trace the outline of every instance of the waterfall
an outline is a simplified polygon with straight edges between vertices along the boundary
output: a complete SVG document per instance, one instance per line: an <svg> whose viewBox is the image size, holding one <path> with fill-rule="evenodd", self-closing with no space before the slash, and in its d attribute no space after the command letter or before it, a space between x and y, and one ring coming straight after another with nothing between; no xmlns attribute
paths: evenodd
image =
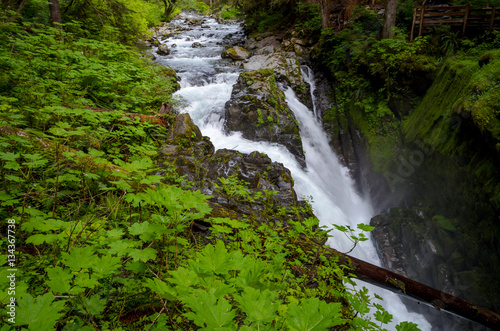
<svg viewBox="0 0 500 331"><path fill-rule="evenodd" d="M314 93L316 89L313 70L309 67L304 65L300 67L302 71L302 76L306 84L307 83L310 87L310 94L312 102L313 112L315 118L319 119L320 115L317 111L317 107L315 101L315 97Z"/></svg>
<svg viewBox="0 0 500 331"><path fill-rule="evenodd" d="M306 170L302 168L291 153L283 146L276 144L252 141L242 138L241 133L226 134L223 129L224 106L231 96L232 88L242 70L232 65L230 60L220 58L223 48L220 44L223 38L230 33L234 36L241 35L241 27L236 24L219 24L213 19L205 19L204 23L211 27L210 31L197 26L191 30L185 31L163 42L176 51L167 56L159 57L157 62L174 68L181 79L181 89L175 94L184 104L183 111L189 113L204 135L209 136L216 149L228 148L237 150L243 153L250 153L254 151L264 152L274 161L282 163L291 171L298 196L304 198L312 197L312 204L314 212L322 224L332 228L332 224L349 225L355 229L358 223L368 224L373 214L370 202L357 194L347 168L343 167L328 143L328 136L323 130L316 111L312 112L296 98L294 91L288 87L285 91L286 101L298 120L307 164ZM394 317L393 323L386 328L395 329L394 325L402 321L414 321L423 330L430 330L430 325L422 315L409 312L396 294L367 284L361 284L384 298L384 306ZM350 254L373 264L381 265L371 240L358 244ZM341 233L337 233L328 244L342 252L348 252L352 247L352 243ZM312 98L314 90L314 79L312 71L307 67L304 76L311 86ZM198 42L206 47L200 48L191 48L192 42ZM183 24L183 16L176 23Z"/></svg>
<svg viewBox="0 0 500 331"><path fill-rule="evenodd" d="M313 209L321 224L331 228L332 224L343 225L348 225L355 229L358 222L367 224L373 215L370 201L361 198L354 189L354 183L346 168L341 165L337 157L329 145L328 138L316 116L304 105L298 100L292 89L288 88L285 92L287 103L298 120L304 149L306 155L307 171L305 172L306 182L301 182L296 187L297 194L313 197ZM367 287L371 293L376 293L384 299L383 305L394 317L394 322L387 327L394 329L395 325L402 321L408 320L417 323L422 330L430 330L430 325L423 316L415 313L410 313L397 295L391 292L363 282L355 281L360 285ZM371 263L380 266L380 262L374 246L370 240L358 244L350 254L360 259ZM342 234L337 232L327 244L341 252L348 252L352 247L353 243ZM295 178L295 174L293 170L291 175Z"/></svg>

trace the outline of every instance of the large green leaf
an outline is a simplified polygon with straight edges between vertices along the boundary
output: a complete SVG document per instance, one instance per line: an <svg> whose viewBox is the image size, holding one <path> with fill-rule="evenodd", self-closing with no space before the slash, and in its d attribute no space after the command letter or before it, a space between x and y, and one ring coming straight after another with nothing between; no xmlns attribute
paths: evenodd
<svg viewBox="0 0 500 331"><path fill-rule="evenodd" d="M180 267L176 270L168 272L173 277L168 279L171 283L179 286L186 287L186 288L195 285L199 284L200 280L201 280L198 276L193 270L182 267Z"/></svg>
<svg viewBox="0 0 500 331"><path fill-rule="evenodd" d="M47 274L49 279L46 283L53 291L62 294L66 293L70 291L71 287L70 280L74 277L68 269L64 269L58 266L51 268L47 269Z"/></svg>
<svg viewBox="0 0 500 331"><path fill-rule="evenodd" d="M30 330L52 330L54 327L58 319L63 316L62 312L65 302L61 301L54 302L54 297L52 293L49 292L34 299L29 293L18 301L18 310L16 318L16 324L21 325L28 325Z"/></svg>
<svg viewBox="0 0 500 331"><path fill-rule="evenodd" d="M213 292L207 293L206 291L198 289L194 291L192 295L184 298L184 302L194 311L185 314L185 316L192 320L197 326L204 328L208 330L213 330L217 328L230 327L230 330L236 330L236 326L233 322L233 319L236 315L236 311L231 309L232 307L226 299L222 298L218 300Z"/></svg>
<svg viewBox="0 0 500 331"><path fill-rule="evenodd" d="M273 321L277 316L276 312L280 303L276 299L279 293L273 292L267 289L263 291L249 287L245 287L244 292L239 296L235 296L235 297L243 311L247 316L247 322L269 323Z"/></svg>
<svg viewBox="0 0 500 331"><path fill-rule="evenodd" d="M123 239L122 240L118 240L109 244L109 251L108 249L109 254L116 254L119 256L124 256L128 254L130 252L131 248L130 248L133 244L132 240Z"/></svg>
<svg viewBox="0 0 500 331"><path fill-rule="evenodd" d="M222 241L218 241L215 246L211 245L207 245L200 253L197 253L197 257L199 261L198 265L200 269L216 274L221 274L226 273L233 268L233 264L230 263L231 257Z"/></svg>
<svg viewBox="0 0 500 331"><path fill-rule="evenodd" d="M85 298L83 299L83 303L88 313L93 316L100 314L104 309L106 306L106 299L100 299L99 295L96 294L89 298Z"/></svg>
<svg viewBox="0 0 500 331"><path fill-rule="evenodd" d="M116 256L112 256L109 252L108 255L103 255L93 267L93 276L98 278L102 278L110 276L114 274L121 266L121 258Z"/></svg>
<svg viewBox="0 0 500 331"><path fill-rule="evenodd" d="M40 245L44 243L51 243L56 241L57 240L57 236L52 234L36 234L31 236L26 239L26 243L31 243L35 245Z"/></svg>
<svg viewBox="0 0 500 331"><path fill-rule="evenodd" d="M291 330L296 331L312 331L329 330L331 327L342 324L346 321L341 318L341 303L327 303L316 298L302 299L300 303L301 304L291 303L288 309L288 315L286 321L286 323Z"/></svg>
<svg viewBox="0 0 500 331"><path fill-rule="evenodd" d="M133 259L135 261L139 261L146 262L150 260L154 260L156 257L157 251L150 247L146 248L142 250L138 249L132 249L129 253L129 254Z"/></svg>
<svg viewBox="0 0 500 331"><path fill-rule="evenodd" d="M71 247L69 254L65 252L61 253L63 263L74 271L78 271L82 269L86 269L91 267L95 265L98 261L98 257L94 253L94 248L91 246L84 246L82 247Z"/></svg>
<svg viewBox="0 0 500 331"><path fill-rule="evenodd" d="M150 288L152 291L158 294L163 298L169 300L176 300L175 294L175 290L164 282L156 278L152 279L148 278L147 280L146 278L146 287Z"/></svg>

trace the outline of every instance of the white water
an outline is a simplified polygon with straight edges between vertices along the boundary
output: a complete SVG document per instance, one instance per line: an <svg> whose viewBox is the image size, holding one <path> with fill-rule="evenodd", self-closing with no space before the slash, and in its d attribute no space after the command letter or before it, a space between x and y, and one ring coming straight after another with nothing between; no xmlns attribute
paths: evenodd
<svg viewBox="0 0 500 331"><path fill-rule="evenodd" d="M210 31L196 27L192 30L180 34L177 39L170 39L165 42L169 46L176 43L175 53L164 57L159 57L158 62L173 67L181 78L181 89L175 94L186 103L182 111L189 112L194 121L200 128L203 134L209 136L216 149L228 148L237 150L243 153L257 151L266 153L273 161L283 163L291 172L295 182L295 189L299 197L312 197L312 204L315 214L323 225L330 227L334 224L349 225L355 229L358 223L368 224L373 214L370 202L357 194L347 169L340 164L337 157L328 144L328 138L315 114L300 102L290 88L285 90L286 99L290 108L294 113L299 123L304 150L306 154L307 170L302 169L292 154L282 145L245 140L239 133L225 134L223 128L224 104L229 100L232 88L241 70L231 65L230 61L221 59L219 55L224 48L216 43L229 33L236 35L242 31L238 25L219 25L212 19L207 19L205 23L211 26ZM369 289L371 293L376 293L384 298L384 306L394 317L393 324L386 326L389 330L395 330L394 325L402 321L414 321L423 330L431 330L430 325L422 315L409 312L396 294L368 284L361 284ZM357 245L350 254L363 260L379 265L381 264L371 240ZM352 247L352 243L342 234L337 231L328 244L342 252L348 252ZM195 49L189 46L196 40L208 47ZM312 72L306 72L306 79L313 83ZM190 38L190 42L185 42L185 38Z"/></svg>

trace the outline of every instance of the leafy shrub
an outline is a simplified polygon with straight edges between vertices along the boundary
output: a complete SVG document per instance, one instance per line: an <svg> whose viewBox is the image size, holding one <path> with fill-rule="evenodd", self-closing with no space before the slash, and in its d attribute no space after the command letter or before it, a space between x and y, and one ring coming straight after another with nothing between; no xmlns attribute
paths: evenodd
<svg viewBox="0 0 500 331"><path fill-rule="evenodd" d="M337 82L336 89L336 96L341 108L351 106L359 107L373 130L381 130L383 126L381 124L394 117L387 105L392 92L401 86L406 77L411 77L414 72L432 72L436 67L436 63L428 53L429 47L429 38L417 38L412 44L406 41L407 36L398 29L395 39L379 39L379 25L374 20L375 16L364 9L354 12L354 24L338 33L330 30L323 30L320 45L320 51L316 58L324 64ZM335 118L334 114L326 115L330 118ZM335 108L330 111L336 112Z"/></svg>
<svg viewBox="0 0 500 331"><path fill-rule="evenodd" d="M71 33L63 33L64 42L60 41L61 33L59 29L48 27L31 28L33 33L23 31L18 25L12 25L5 37L5 43L0 51L0 59L9 70L0 76L0 82L5 92L18 99L18 103L33 107L56 106L63 104L100 107L106 109L126 109L142 112L149 108L158 109L162 102L168 101L173 88L171 82L172 78L165 69L139 59L140 54L128 47L114 42L80 38ZM71 30L78 29L76 25L67 25Z"/></svg>
<svg viewBox="0 0 500 331"><path fill-rule="evenodd" d="M150 2L138 0L131 0L124 2L115 0L93 1L89 4L88 0L75 0L68 5L63 16L63 22L79 21L81 29L86 32L85 36L94 38L110 40L118 40L123 43L130 44L134 44L138 38L150 36L150 28L159 24L162 12L160 6Z"/></svg>
<svg viewBox="0 0 500 331"><path fill-rule="evenodd" d="M304 30L307 35L316 36L320 35L321 31L321 17L319 9L319 5L312 4L308 2L298 2L296 10L297 12L296 23L295 25L296 29L300 29Z"/></svg>
<svg viewBox="0 0 500 331"><path fill-rule="evenodd" d="M193 10L201 12L205 14L209 13L212 9L202 1L194 0L179 0L177 4L179 7L185 10Z"/></svg>
<svg viewBox="0 0 500 331"><path fill-rule="evenodd" d="M235 7L230 7L226 5L224 5L221 10L220 13L220 17L222 17L224 19L235 19L241 15L240 11Z"/></svg>

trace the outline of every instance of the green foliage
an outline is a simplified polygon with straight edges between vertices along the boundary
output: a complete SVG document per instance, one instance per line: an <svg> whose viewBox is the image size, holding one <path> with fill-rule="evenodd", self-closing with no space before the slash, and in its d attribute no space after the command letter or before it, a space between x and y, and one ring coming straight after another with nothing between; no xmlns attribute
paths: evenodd
<svg viewBox="0 0 500 331"><path fill-rule="evenodd" d="M436 69L437 62L429 52L432 48L429 38L418 38L409 44L406 40L407 36L398 29L394 39L379 39L381 24L375 13L365 9L357 9L352 16L353 24L339 33L329 30L323 30L316 59L322 63L337 83L335 87L335 95L338 106L330 108L324 115L324 120L328 123L334 123L338 121L345 121L345 114L352 119L367 138L370 145L376 153L371 153L374 160L387 157L391 159L394 153L390 145L393 140L397 140L400 114L394 114L390 107L394 99L400 97L409 89L408 84L413 80L415 75L428 75ZM385 139L387 135L395 137L391 139ZM374 162L378 168L380 163Z"/></svg>
<svg viewBox="0 0 500 331"><path fill-rule="evenodd" d="M204 1L192 0L178 0L177 2L177 6L184 10L193 10L198 11L204 14L210 13L211 9L208 5L206 5Z"/></svg>
<svg viewBox="0 0 500 331"><path fill-rule="evenodd" d="M321 31L321 17L319 7L319 5L312 4L308 2L298 2L296 10L297 14L295 28L297 29L304 30L304 34L310 36L316 36L320 35Z"/></svg>
<svg viewBox="0 0 500 331"><path fill-rule="evenodd" d="M227 178L220 177L219 180L221 184L214 184L217 190L225 196L227 200L227 205L229 205L232 199L242 199L251 202L256 198L260 197L260 194L252 195L248 187L248 183L239 180L236 174L234 174Z"/></svg>
<svg viewBox="0 0 500 331"><path fill-rule="evenodd" d="M4 44L0 51L0 60L7 69L0 76L0 88L11 96L10 102L2 101L4 107L15 107L21 104L44 109L42 113L54 111L63 104L75 107L93 106L108 109L118 109L142 112L147 109L160 107L162 101L168 101L172 90L171 79L163 69L139 59L139 54L135 51L117 43L80 38L70 33L64 33L64 42L60 41L60 33L58 29L43 27L32 29L32 33L24 32L19 25L11 25L7 31L4 30ZM32 114L29 120L41 120L41 115Z"/></svg>
<svg viewBox="0 0 500 331"><path fill-rule="evenodd" d="M271 1L259 0L247 0L238 2L241 6L241 10L245 16L245 25L253 32L263 33L263 32L275 30L283 26L294 22L293 16L295 15L295 8L296 4L294 0L275 0Z"/></svg>
<svg viewBox="0 0 500 331"><path fill-rule="evenodd" d="M500 5L500 1L498 0L486 1L488 0L472 0L474 1L466 0L453 0L451 3L456 6L463 5L470 5L474 8L485 8L486 6L493 7L499 7Z"/></svg>
<svg viewBox="0 0 500 331"><path fill-rule="evenodd" d="M62 317L61 310L63 311L64 301L60 301L54 302L54 298L52 293L49 292L39 296L35 299L29 294L20 299L18 303L18 313L16 321L16 325L27 325L29 330L48 330L53 329L58 319Z"/></svg>
<svg viewBox="0 0 500 331"><path fill-rule="evenodd" d="M374 227L361 223L356 226L359 230L364 231L357 234L356 235L353 228L352 230L352 227L348 225L344 226L337 225L335 224L333 225L335 229L341 232L354 244L352 248L349 252L346 252L346 254L350 252L354 249L358 242L368 241L368 237L362 232L370 232L374 230Z"/></svg>
<svg viewBox="0 0 500 331"><path fill-rule="evenodd" d="M241 14L241 13L236 6L229 7L228 5L224 5L220 10L220 17L224 19L234 19L238 18Z"/></svg>
<svg viewBox="0 0 500 331"><path fill-rule="evenodd" d="M123 43L134 44L137 40L150 35L149 28L160 24L161 8L158 2L138 0L59 0L62 14L62 19L63 23L72 23L77 22L81 25L82 29L73 30L73 32L78 32L80 37L92 37L98 39L104 39L114 41L118 40ZM48 3L44 1L38 1L30 0L21 5L8 3L12 1L6 1L5 6L15 9L19 6L24 21L28 22L48 24L50 21ZM0 9L5 9L1 5Z"/></svg>

